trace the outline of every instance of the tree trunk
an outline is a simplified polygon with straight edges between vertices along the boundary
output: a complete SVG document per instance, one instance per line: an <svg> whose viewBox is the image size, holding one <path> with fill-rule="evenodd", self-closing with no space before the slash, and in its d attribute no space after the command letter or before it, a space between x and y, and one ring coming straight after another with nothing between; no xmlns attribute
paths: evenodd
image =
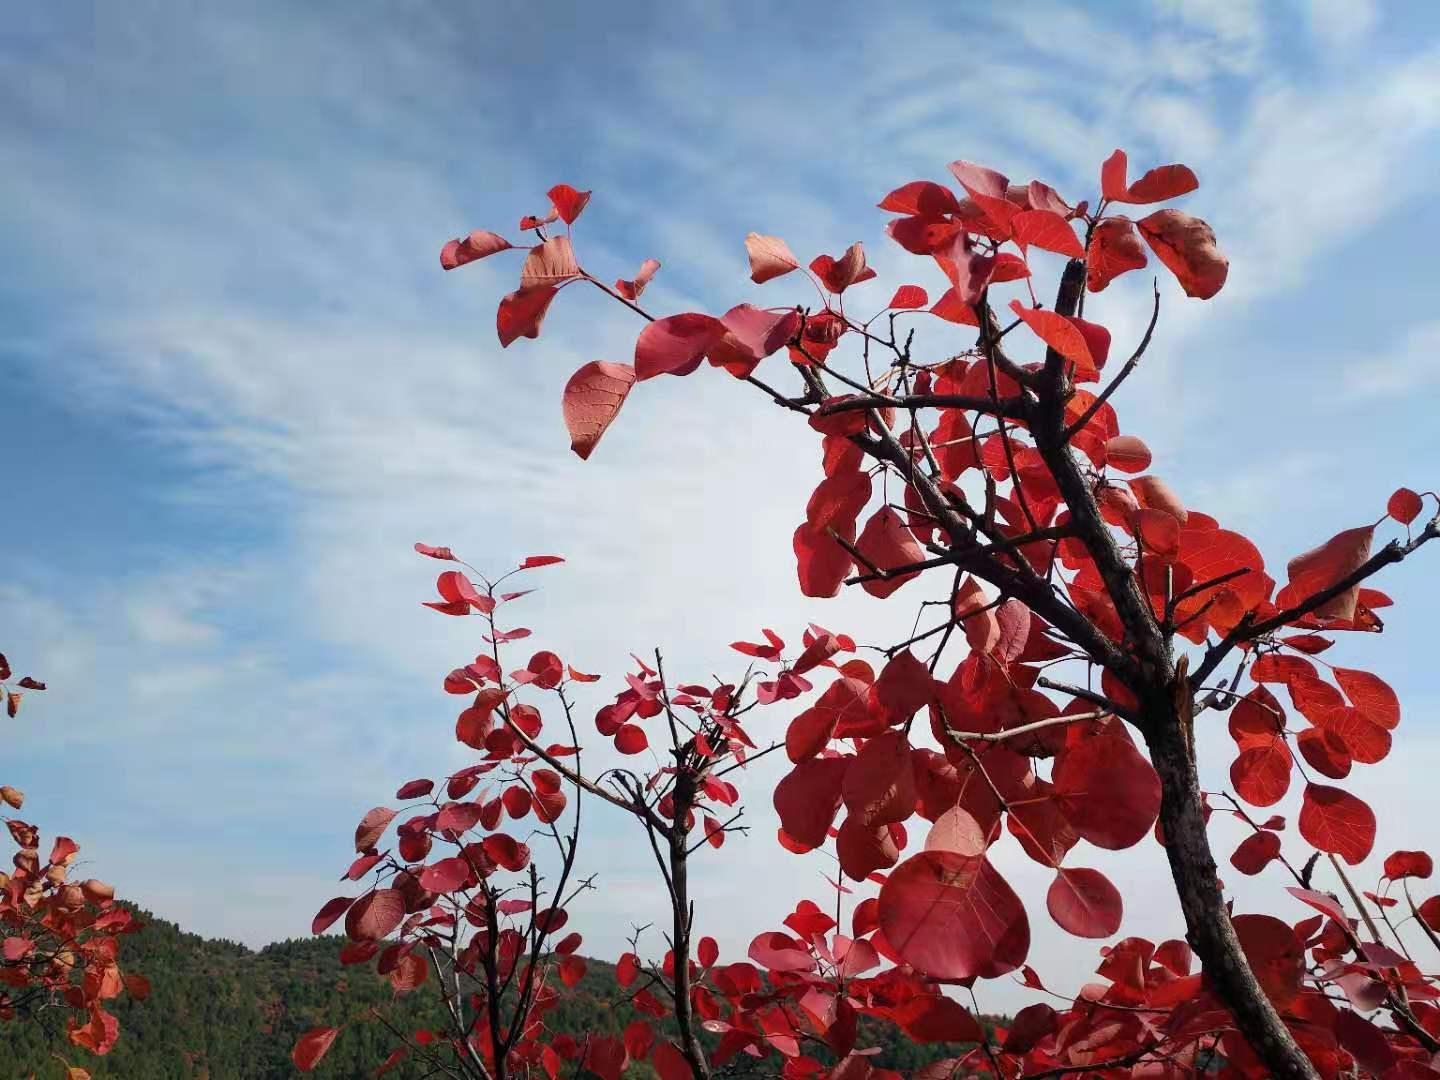
<svg viewBox="0 0 1440 1080"><path fill-rule="evenodd" d="M1160 818L1170 867L1187 926L1188 937L1217 996L1230 1009L1238 1029L1273 1076L1287 1080L1318 1080L1319 1073L1298 1045L1258 983L1244 955L1227 912L1207 834L1198 779L1189 732L1172 710L1157 710L1146 717L1145 733L1152 760L1163 786Z"/></svg>

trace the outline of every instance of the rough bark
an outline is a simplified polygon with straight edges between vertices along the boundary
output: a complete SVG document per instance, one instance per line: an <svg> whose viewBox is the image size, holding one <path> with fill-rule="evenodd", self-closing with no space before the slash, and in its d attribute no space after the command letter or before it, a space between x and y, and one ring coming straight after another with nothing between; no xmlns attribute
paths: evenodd
<svg viewBox="0 0 1440 1080"><path fill-rule="evenodd" d="M1188 941L1198 957L1211 988L1229 1009L1240 1032L1273 1076L1290 1080L1318 1080L1319 1074L1292 1036L1258 983L1244 955L1228 915L1206 829L1198 775L1188 734L1174 706L1157 705L1145 715L1145 738L1162 785L1160 820L1173 879L1186 923Z"/></svg>

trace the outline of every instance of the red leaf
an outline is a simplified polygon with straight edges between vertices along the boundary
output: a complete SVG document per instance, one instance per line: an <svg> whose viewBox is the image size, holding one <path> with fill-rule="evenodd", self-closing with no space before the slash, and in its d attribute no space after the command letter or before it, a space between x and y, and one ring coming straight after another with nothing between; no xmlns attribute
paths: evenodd
<svg viewBox="0 0 1440 1080"><path fill-rule="evenodd" d="M1103 291L1114 278L1132 270L1143 268L1148 261L1139 237L1132 222L1123 218L1110 218L1101 222L1092 234L1087 254L1087 287L1092 292Z"/></svg>
<svg viewBox="0 0 1440 1080"><path fill-rule="evenodd" d="M1228 272L1228 260L1217 248L1215 235L1209 225L1200 219L1176 210L1160 210L1136 223L1153 251L1178 279L1187 295L1204 300L1213 297L1224 286Z"/></svg>
<svg viewBox="0 0 1440 1080"><path fill-rule="evenodd" d="M418 779L407 782L396 791L396 799L403 801L426 796L434 789L434 781L427 779Z"/></svg>
<svg viewBox="0 0 1440 1080"><path fill-rule="evenodd" d="M419 875L419 880L422 887L431 892L446 894L459 890L471 880L472 872L466 857L454 856L439 861L426 867Z"/></svg>
<svg viewBox="0 0 1440 1080"><path fill-rule="evenodd" d="M1296 740L1297 747L1308 764L1323 775L1333 779L1342 779L1351 772L1352 756L1343 738L1333 730L1322 728L1309 728L1300 732Z"/></svg>
<svg viewBox="0 0 1440 1080"><path fill-rule="evenodd" d="M867 266L862 244L856 241L838 260L828 255L817 256L810 265L810 270L818 276L827 291L838 295L851 285L872 279L876 276L875 271Z"/></svg>
<svg viewBox="0 0 1440 1080"><path fill-rule="evenodd" d="M952 288L944 293L929 310L931 314L948 321L963 325L978 326L978 318L971 303L962 300L956 289Z"/></svg>
<svg viewBox="0 0 1440 1080"><path fill-rule="evenodd" d="M1388 731L1396 728L1400 720L1400 707L1397 695L1389 685L1377 676L1365 671L1335 667L1333 673L1340 687L1358 711L1369 721Z"/></svg>
<svg viewBox="0 0 1440 1080"><path fill-rule="evenodd" d="M376 807L367 813L357 827L355 834L355 847L357 852L364 853L374 848L390 822L396 815L397 811L384 807Z"/></svg>
<svg viewBox="0 0 1440 1080"><path fill-rule="evenodd" d="M1232 923L1242 948L1261 987L1276 1007L1282 1009L1299 994L1305 972L1304 949L1291 927L1271 915L1243 914L1233 917Z"/></svg>
<svg viewBox="0 0 1440 1080"><path fill-rule="evenodd" d="M1099 368L1092 356L1084 335L1070 319L1050 311L1024 307L1019 300L1011 300L1010 308L1028 327L1050 347L1076 366L1077 377L1097 377Z"/></svg>
<svg viewBox="0 0 1440 1080"><path fill-rule="evenodd" d="M759 284L788 273L798 268L798 261L785 242L777 237L767 236L752 232L746 236L745 244L750 263L752 281Z"/></svg>
<svg viewBox="0 0 1440 1080"><path fill-rule="evenodd" d="M934 217L960 213L960 205L951 190L935 182L918 180L909 183L893 191L877 206L881 209L906 215Z"/></svg>
<svg viewBox="0 0 1440 1080"><path fill-rule="evenodd" d="M1097 870L1082 868L1072 869L1058 868L1058 872L1047 893L1047 908L1057 924L1070 933L1080 937L1103 938L1113 935L1122 923L1123 903L1120 893L1104 874Z"/></svg>
<svg viewBox="0 0 1440 1080"><path fill-rule="evenodd" d="M1122 472L1131 473L1140 473L1149 467L1152 461L1152 455L1147 445L1139 437L1128 435L1120 435L1109 439L1106 444L1106 464Z"/></svg>
<svg viewBox="0 0 1440 1080"><path fill-rule="evenodd" d="M923 556L923 551L897 513L888 506L884 506L871 516L854 545L874 566L886 571L920 561ZM878 598L886 598L906 583L918 576L918 571L864 582L862 586L865 592Z"/></svg>
<svg viewBox="0 0 1440 1080"><path fill-rule="evenodd" d="M1240 797L1253 805L1263 807L1277 803L1288 790L1291 775L1292 757L1284 742L1276 737L1267 744L1254 746L1243 750L1232 764L1230 772L1232 783Z"/></svg>
<svg viewBox="0 0 1440 1080"><path fill-rule="evenodd" d="M1016 242L1022 246L1033 246L1073 258L1085 258L1085 252L1071 224L1059 214L1047 208L1017 212L1012 219L1013 235Z"/></svg>
<svg viewBox="0 0 1440 1080"><path fill-rule="evenodd" d="M538 338L546 313L557 292L553 286L544 286L539 288L518 290L507 295L501 300L497 312L497 332L502 347L507 347L520 337Z"/></svg>
<svg viewBox="0 0 1440 1080"><path fill-rule="evenodd" d="M1114 201L1122 201L1127 192L1127 156L1123 150L1117 148L1101 165L1101 192L1104 199Z"/></svg>
<svg viewBox="0 0 1440 1080"><path fill-rule="evenodd" d="M564 558L556 555L532 555L527 557L519 564L519 569L523 570L557 564L564 562Z"/></svg>
<svg viewBox="0 0 1440 1080"><path fill-rule="evenodd" d="M747 954L756 964L772 972L813 971L817 962L802 942L781 932L766 932L758 935L751 942Z"/></svg>
<svg viewBox="0 0 1440 1080"><path fill-rule="evenodd" d="M1232 865L1241 873L1254 876L1259 873L1281 853L1281 841L1277 833L1261 830L1249 836L1237 847L1230 860Z"/></svg>
<svg viewBox="0 0 1440 1080"><path fill-rule="evenodd" d="M564 388L562 406L565 423L571 438L571 450L583 460L587 459L618 413L636 379L635 369L629 365L602 361L593 361L584 365L573 374Z"/></svg>
<svg viewBox="0 0 1440 1080"><path fill-rule="evenodd" d="M580 276L582 272L575 258L568 236L557 236L546 240L531 249L522 267L520 278L521 291L550 287L555 287Z"/></svg>
<svg viewBox="0 0 1440 1080"><path fill-rule="evenodd" d="M801 524L794 533L792 544L797 563L797 571L802 594L808 597L834 597L839 593L844 581L855 567L852 556L824 530L818 529L806 522ZM836 530L848 540L853 539L854 530L853 526Z"/></svg>
<svg viewBox="0 0 1440 1080"><path fill-rule="evenodd" d="M890 309L907 310L925 307L928 303L928 295L922 287L914 285L903 285L898 288L887 306Z"/></svg>
<svg viewBox="0 0 1440 1080"><path fill-rule="evenodd" d="M628 723L622 725L615 734L614 741L617 750L624 754L631 755L640 753L648 748L648 739L643 729L637 725Z"/></svg>
<svg viewBox="0 0 1440 1080"><path fill-rule="evenodd" d="M773 795L773 803L785 832L793 839L809 848L817 848L824 844L830 827L841 802L842 785L849 761L841 758L814 758L800 763L776 785Z"/></svg>
<svg viewBox="0 0 1440 1080"><path fill-rule="evenodd" d="M625 298L634 302L643 292L662 264L657 260L650 257L643 262L635 278L631 280L619 279L615 282L615 289Z"/></svg>
<svg viewBox="0 0 1440 1080"><path fill-rule="evenodd" d="M926 851L904 861L886 880L880 892L880 926L886 942L903 960L928 977L940 979L994 978L1020 967L1028 953L1030 934L1023 904L1002 877L983 856L968 856L946 851Z"/></svg>
<svg viewBox="0 0 1440 1080"><path fill-rule="evenodd" d="M1114 735L1093 736L1066 750L1058 760L1053 773L1053 783L1062 800L1062 810L1080 836L1099 846L1112 850L1128 849L1149 833L1158 815L1161 795L1159 779L1153 767L1126 738Z"/></svg>
<svg viewBox="0 0 1440 1080"><path fill-rule="evenodd" d="M1352 865L1358 864L1368 856L1373 846L1376 833L1376 821L1372 809L1356 796L1337 788L1309 783L1305 790L1298 823L1301 835L1317 849L1338 855Z"/></svg>
<svg viewBox="0 0 1440 1080"><path fill-rule="evenodd" d="M660 1080L691 1080L693 1073L691 1067L681 1051L668 1041L662 1041L654 1047L652 1062Z"/></svg>
<svg viewBox="0 0 1440 1080"><path fill-rule="evenodd" d="M1367 526L1343 531L1321 545L1290 560L1287 569L1289 583L1277 598L1277 605L1288 606L1298 603L1337 584L1369 559L1374 526ZM1357 586L1346 590L1317 608L1314 614L1321 618L1348 621L1354 619L1358 597Z"/></svg>
<svg viewBox="0 0 1440 1080"><path fill-rule="evenodd" d="M984 1038L984 1034L974 1016L958 1002L941 994L917 994L896 1007L890 1015L913 1041L918 1043L955 1042L978 1042Z"/></svg>
<svg viewBox="0 0 1440 1080"><path fill-rule="evenodd" d="M380 941L399 926L404 917L404 899L401 892L393 887L374 890L358 899L347 911L345 925L347 935L354 941Z"/></svg>
<svg viewBox="0 0 1440 1080"><path fill-rule="evenodd" d="M1387 503L1387 512L1393 518L1403 524L1410 525L1419 515L1423 509L1423 501L1417 493L1410 489L1402 487L1394 492L1390 497Z"/></svg>
<svg viewBox="0 0 1440 1080"><path fill-rule="evenodd" d="M636 341L634 370L637 381L644 381L662 374L687 375L696 370L707 352L727 334L727 327L718 319L699 313L683 313L657 320L647 325Z"/></svg>
<svg viewBox="0 0 1440 1080"><path fill-rule="evenodd" d="M1421 851L1402 851L1393 852L1384 860L1384 876L1393 880L1407 878L1428 879L1433 871L1433 862L1429 854Z"/></svg>
<svg viewBox="0 0 1440 1080"><path fill-rule="evenodd" d="M915 811L916 785L910 744L904 732L892 731L868 739L846 773L842 787L843 800L851 814L859 816L868 826L903 821Z"/></svg>
<svg viewBox="0 0 1440 1080"><path fill-rule="evenodd" d="M800 326L800 314L792 308L776 314L747 304L740 304L730 309L721 320L725 328L724 336L708 351L709 362L740 378L749 375L760 361L781 349L794 337Z"/></svg>
<svg viewBox="0 0 1440 1080"><path fill-rule="evenodd" d="M339 1033L340 1028L330 1027L317 1027L306 1032L299 1039L292 1050L291 1059L298 1069L305 1072L312 1071L329 1050Z"/></svg>
<svg viewBox="0 0 1440 1080"><path fill-rule="evenodd" d="M557 184L547 194L558 216L568 225L576 220L590 199L592 193L588 190L582 192L567 184Z"/></svg>
<svg viewBox="0 0 1440 1080"><path fill-rule="evenodd" d="M449 240L442 249L440 256L440 262L443 269L448 271L503 250L511 249L513 245L497 234L484 230L475 230L466 237Z"/></svg>
<svg viewBox="0 0 1440 1080"><path fill-rule="evenodd" d="M349 897L336 897L327 902L317 913L312 922L312 934L321 934L333 924L354 903L354 899Z"/></svg>

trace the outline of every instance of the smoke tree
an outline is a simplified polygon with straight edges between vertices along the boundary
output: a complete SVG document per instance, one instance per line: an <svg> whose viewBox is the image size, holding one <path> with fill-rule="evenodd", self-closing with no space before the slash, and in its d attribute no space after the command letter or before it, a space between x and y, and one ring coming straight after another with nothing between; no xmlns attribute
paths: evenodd
<svg viewBox="0 0 1440 1080"><path fill-rule="evenodd" d="M701 1076L748 1053L762 1072L859 1080L891 1074L857 1038L858 1016L885 1018L919 1041L954 1043L954 1056L924 1076L1415 1076L1439 1075L1440 1013L1432 970L1440 956L1440 898L1414 895L1433 868L1426 852L1393 852L1371 891L1349 874L1377 844L1375 812L1345 785L1350 773L1387 756L1401 707L1383 677L1322 656L1344 635L1379 633L1386 597L1368 579L1440 535L1440 497L1402 488L1361 521L1276 568L1250 540L1186 501L1154 471L1145 441L1120 427L1116 394L1139 369L1160 323L1159 282L1148 327L1124 358L1085 301L1155 258L1190 297L1206 301L1224 286L1229 265L1205 221L1164 204L1198 188L1190 168L1165 164L1132 180L1121 150L1101 165L1098 196L1073 204L1040 180L1021 185L970 161L951 163L955 187L917 179L883 197L889 238L944 276L940 295L901 281L882 310L858 312L846 292L874 276L861 243L803 264L778 236L747 236L750 280L774 300L658 316L641 299L661 264L650 258L612 286L580 266L571 232L591 193L557 185L547 212L520 220L530 245L478 230L443 247L444 269L512 251L521 262L519 287L498 304L500 344L538 337L551 304L566 287L597 286L641 319L630 363L591 361L569 378L561 405L573 452L588 459L636 386L661 375L740 379L812 430L820 470L789 551L804 596L822 598L853 588L920 608L907 640L877 642L883 662L850 657L851 638L813 628L791 653L777 636L736 646L756 661L755 701L793 701L781 751L793 766L772 793L786 849L831 851L843 876L820 901L806 897L733 964L692 946L689 906L677 902L671 953L658 971L681 1042L647 1041L662 1077ZM515 694L523 687L563 691L577 676L542 653L507 680L487 661L447 679L486 717L481 770L516 778L546 767L582 801L604 799L673 845L656 867L673 875L675 846L697 831L680 796L751 750L728 688L672 687L647 663L594 721L621 749L649 738L631 718L668 716L673 769L604 786L555 755L579 747L573 735L543 751ZM469 849L436 815L482 814L487 803L432 803L391 872L386 915L358 936L357 953L411 917L381 960L421 946L474 979L508 964L535 982L565 962L534 913L505 947L494 920L505 893L489 863L476 863L467 899L427 888L429 836ZM1043 915L1078 937L1114 938L1126 900L1080 842L1108 851L1159 842L1175 883L1177 937L1158 944L1131 936L1104 946L1094 984L1051 987L1029 961L1031 909L987 856L1010 843L1053 873ZM471 995L492 1017L456 1020L448 1062L470 1059L482 1075L583 1070L614 1080L628 1055L550 1031L526 999L487 987ZM1285 910L1232 913L1206 828L1214 813L1245 823L1251 833L1228 858L1235 872L1290 878ZM985 979L1018 978L1038 994L1006 1030L987 1034L964 1004ZM1202 788L1195 725L1225 725L1236 747L1224 787ZM442 574L440 611L492 616L501 597ZM561 904L578 831L556 842L561 871L544 912ZM1052 305L1038 280L1041 251L1061 257ZM474 924L479 953L458 953L456 907ZM1269 811L1289 794L1300 796L1294 823ZM719 1040L708 1054L694 1040L695 1018ZM507 1022L493 1016L496 999L527 1007ZM681 699L695 717L673 727Z"/></svg>
<svg viewBox="0 0 1440 1080"><path fill-rule="evenodd" d="M3 816L15 849L9 871L0 871L0 1031L5 1023L42 1022L50 1014L64 1019L67 1040L75 1046L98 1056L108 1053L120 1033L117 1018L105 1009L105 1003L127 992L137 999L148 997L149 985L143 974L123 974L118 963L120 937L142 928L129 911L115 904L113 887L94 878L71 882L69 872L81 849L70 837L56 836L42 861L41 833L36 826L16 817ZM0 653L0 695L10 720L18 715L22 698L30 692L46 690L46 684L26 675L16 680L5 656ZM23 809L24 794L7 783L0 786L0 812ZM69 1080L86 1080L90 1074L85 1069L66 1065Z"/></svg>

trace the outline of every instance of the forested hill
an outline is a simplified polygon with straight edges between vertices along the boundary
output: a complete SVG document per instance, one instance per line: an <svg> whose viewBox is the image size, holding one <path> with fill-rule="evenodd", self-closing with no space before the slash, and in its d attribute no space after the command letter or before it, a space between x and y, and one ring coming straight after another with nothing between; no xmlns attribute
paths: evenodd
<svg viewBox="0 0 1440 1080"><path fill-rule="evenodd" d="M346 1025L343 1032L313 1076L336 1080L366 1078L398 1043L376 1022L349 1024L377 1004L398 1028L411 1031L440 1025L440 1006L432 984L397 999L370 967L342 967L337 958L342 939L331 937L291 940L255 951L234 942L199 937L137 908L145 929L122 940L122 969L147 976L153 991L144 1003L124 997L112 1004L121 1026L120 1039L109 1055L97 1058L67 1044L58 1015L42 1027L23 1022L0 1024L0 1080L63 1080L66 1071L54 1054L89 1070L93 1077L138 1080L289 1080L300 1075L288 1058L298 1034L318 1025ZM633 1016L629 1009L610 1005L617 992L612 964L590 960L585 978L548 1017L558 1031L620 1033ZM956 1046L913 1046L894 1029L876 1030L867 1041L885 1047L877 1062L904 1070L955 1053ZM416 1080L425 1071L414 1063L404 1063L385 1075L398 1080ZM653 1076L647 1065L629 1070L636 1080Z"/></svg>

